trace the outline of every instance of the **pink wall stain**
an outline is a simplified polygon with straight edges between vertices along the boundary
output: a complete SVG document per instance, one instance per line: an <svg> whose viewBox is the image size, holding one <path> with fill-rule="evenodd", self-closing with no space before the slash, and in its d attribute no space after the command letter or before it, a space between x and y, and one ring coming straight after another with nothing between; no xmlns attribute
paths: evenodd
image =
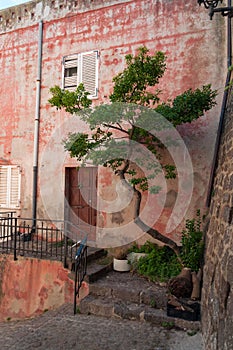
<svg viewBox="0 0 233 350"><path fill-rule="evenodd" d="M69 131L87 132L87 128L78 117L74 117L72 126L66 127L72 119L68 114L51 107L48 102L50 86L61 85L63 56L93 50L99 50L99 87L98 98L93 104L98 104L106 101L113 88L112 78L125 68L125 54L134 53L139 46L145 45L153 52L161 49L167 56L167 69L159 87L163 89L161 100L171 98L189 88L196 88L208 83L220 91L218 99L219 105L203 118L189 125L183 125L179 129L192 158L195 175L194 189L190 212L194 212L198 208L205 209L205 199L211 166L220 107L221 93L224 89L224 81L226 69L224 66L226 42L224 21L217 20L209 21L208 14L192 0L153 1L149 0L115 1L77 2L77 8L69 9L65 0L62 10L56 11L48 1L42 3L43 11L38 14L32 2L28 4L28 14L34 12L34 19L21 15L21 21L11 18L5 21L5 14L9 17L12 13L3 11L0 26L0 60L2 81L0 99L2 114L0 121L0 164L16 164L22 168L21 196L21 215L27 217L31 215L33 149L38 47L38 20L43 18L43 43L40 121L38 209L41 217L47 218L47 208L53 208L48 216L63 220L64 212L64 167L75 166L75 162L66 155L61 144ZM108 175L100 174L99 192L115 198L115 182L111 183L112 178ZM57 179L48 202L44 203L41 193L51 179ZM165 209L157 224L162 230L169 215L169 209ZM48 165L44 160L44 154L51 154L49 162L54 164L48 172ZM105 215L101 213L101 227L108 221ZM159 205L155 204L151 211L156 211ZM56 129L59 133L54 137ZM56 209L54 203L58 203Z"/></svg>
<svg viewBox="0 0 233 350"><path fill-rule="evenodd" d="M20 258L15 262L11 256L2 256L0 259L0 266L2 278L0 282L0 321L4 321L8 319L22 319L39 315L47 310L56 308L66 303L73 303L74 291L74 281L69 278L69 271L63 267L61 262L27 258ZM83 283L77 303L88 294L88 285Z"/></svg>

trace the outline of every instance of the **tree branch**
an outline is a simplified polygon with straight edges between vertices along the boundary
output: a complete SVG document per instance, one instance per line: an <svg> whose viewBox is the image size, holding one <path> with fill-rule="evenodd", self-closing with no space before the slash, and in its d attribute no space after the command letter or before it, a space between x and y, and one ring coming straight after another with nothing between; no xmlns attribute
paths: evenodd
<svg viewBox="0 0 233 350"><path fill-rule="evenodd" d="M127 134L128 136L129 134L129 132L119 127L109 124L107 124L103 123L103 126L109 128L117 130Z"/></svg>
<svg viewBox="0 0 233 350"><path fill-rule="evenodd" d="M141 200L142 196L140 191L139 191L134 187L133 189L136 196L136 202L134 216L134 221L137 225L140 228L145 232L146 232L151 236L156 239L168 246L174 251L178 258L181 263L181 259L179 258L180 252L180 248L174 241L167 237L163 235L158 231L155 229L150 227L143 222L140 217L140 212Z"/></svg>
<svg viewBox="0 0 233 350"><path fill-rule="evenodd" d="M157 240L158 240L168 246L174 251L178 258L181 263L181 259L179 259L180 252L180 248L174 241L167 237L163 235L158 231L155 229L148 226L141 220L139 216L135 218L134 221L137 225L140 228L145 232L146 232L151 236Z"/></svg>
<svg viewBox="0 0 233 350"><path fill-rule="evenodd" d="M150 227L143 222L140 217L140 211L142 195L141 192L134 187L133 188L125 178L125 174L128 168L130 163L128 159L123 169L122 170L117 172L117 174L123 182L128 189L132 191L133 189L136 199L136 203L134 209L134 221L137 226L152 237L168 246L174 251L177 256L179 262L183 265L181 260L180 255L181 248L174 241L167 237L163 235L158 231L155 229Z"/></svg>

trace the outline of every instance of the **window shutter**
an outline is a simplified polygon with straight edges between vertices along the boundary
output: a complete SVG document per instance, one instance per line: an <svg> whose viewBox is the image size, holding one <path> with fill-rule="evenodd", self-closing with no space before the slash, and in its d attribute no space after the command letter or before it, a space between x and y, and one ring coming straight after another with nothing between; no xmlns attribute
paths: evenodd
<svg viewBox="0 0 233 350"><path fill-rule="evenodd" d="M89 93L89 98L93 98L97 97L98 91L98 51L92 51L73 55L65 56L63 59L63 81L62 88L67 89L70 91L74 91L80 83L83 83L85 88Z"/></svg>
<svg viewBox="0 0 233 350"><path fill-rule="evenodd" d="M7 167L5 167L1 166L0 169L0 207L7 207L7 183L8 171Z"/></svg>
<svg viewBox="0 0 233 350"><path fill-rule="evenodd" d="M83 83L86 90L90 93L89 97L92 98L97 97L98 89L98 52L96 51L91 51L93 52L89 52L80 54L81 60L79 67L80 67L80 73L79 82Z"/></svg>
<svg viewBox="0 0 233 350"><path fill-rule="evenodd" d="M20 205L20 182L21 178L20 173L20 168L17 166L1 166L0 169L0 207L5 208L18 208Z"/></svg>
<svg viewBox="0 0 233 350"><path fill-rule="evenodd" d="M70 89L68 90L73 91L76 89L78 82L78 55L76 54L77 55L72 55L64 57L63 64L64 68L63 69L63 75L64 79L63 86L64 89Z"/></svg>
<svg viewBox="0 0 233 350"><path fill-rule="evenodd" d="M11 208L15 208L19 207L20 201L20 171L19 167L11 167L10 185L9 194L9 207Z"/></svg>

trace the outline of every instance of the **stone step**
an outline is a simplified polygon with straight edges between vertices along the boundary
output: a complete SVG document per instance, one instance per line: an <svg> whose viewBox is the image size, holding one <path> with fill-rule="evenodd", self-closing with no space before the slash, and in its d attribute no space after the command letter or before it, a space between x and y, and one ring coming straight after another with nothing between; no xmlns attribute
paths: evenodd
<svg viewBox="0 0 233 350"><path fill-rule="evenodd" d="M92 263L94 261L98 259L104 258L107 254L107 252L103 249L96 248L92 247L87 247L87 263L88 265ZM67 258L67 267L70 271L74 271L75 269L75 262L74 258L71 262L71 259Z"/></svg>
<svg viewBox="0 0 233 350"><path fill-rule="evenodd" d="M114 303L112 302L108 299L95 298L94 296L90 295L88 295L88 296L81 300L79 307L80 313L85 314L90 314L100 316L110 317L113 316L114 312Z"/></svg>
<svg viewBox="0 0 233 350"><path fill-rule="evenodd" d="M82 314L90 314L107 317L117 317L122 319L135 320L142 322L147 322L155 325L167 327L175 327L179 328L184 329L184 328L196 331L200 329L200 321L188 321L181 319L167 316L166 310L152 308L147 305L134 303L124 302L121 300L110 297L99 297L97 298L93 295L89 295L82 300L79 307Z"/></svg>
<svg viewBox="0 0 233 350"><path fill-rule="evenodd" d="M88 263L94 260L96 260L106 256L107 255L107 251L106 250L93 247L88 247L87 250L87 259Z"/></svg>
<svg viewBox="0 0 233 350"><path fill-rule="evenodd" d="M105 284L90 284L89 287L90 294L97 297L100 296L110 297L117 298L121 300L126 302L130 302L152 306L156 308L162 308L166 307L166 297L161 297L161 292L156 291L156 289L148 289L144 290L140 289L130 289L126 286L127 287L116 287L118 286L113 287L109 285ZM163 292L166 294L166 291Z"/></svg>
<svg viewBox="0 0 233 350"><path fill-rule="evenodd" d="M90 283L89 288L90 294L96 297L110 297L122 300L122 301L148 305L158 308L165 308L167 303L167 290L166 286L162 286L154 283L150 283L146 280L131 273L119 273L112 271L103 278L99 279L96 283Z"/></svg>
<svg viewBox="0 0 233 350"><path fill-rule="evenodd" d="M87 271L86 275L84 279L87 283L92 283L96 281L100 278L104 276L110 271L112 270L112 259L107 257L107 253L104 249L100 249L92 248L88 247L87 256ZM70 271L69 276L72 280L75 280L75 267L73 262L71 267L69 266Z"/></svg>
<svg viewBox="0 0 233 350"><path fill-rule="evenodd" d="M88 283L92 283L96 281L100 278L104 276L110 271L112 270L112 263L111 261L106 263L107 264L102 263L102 259L98 259L98 260L93 261L87 265L87 273L85 277L85 281Z"/></svg>

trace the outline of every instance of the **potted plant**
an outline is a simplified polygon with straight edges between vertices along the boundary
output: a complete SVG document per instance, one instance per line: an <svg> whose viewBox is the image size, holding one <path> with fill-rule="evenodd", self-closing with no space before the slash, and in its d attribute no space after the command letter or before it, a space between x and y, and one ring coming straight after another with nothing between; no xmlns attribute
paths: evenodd
<svg viewBox="0 0 233 350"><path fill-rule="evenodd" d="M122 272L126 272L130 271L131 266L127 258L127 257L118 258L114 257L113 260L113 268L115 271Z"/></svg>
<svg viewBox="0 0 233 350"><path fill-rule="evenodd" d="M126 272L130 271L131 267L131 266L127 257L128 252L128 248L127 250L122 247L116 247L118 248L111 249L110 254L114 255L113 256L113 268L115 271L122 272Z"/></svg>

